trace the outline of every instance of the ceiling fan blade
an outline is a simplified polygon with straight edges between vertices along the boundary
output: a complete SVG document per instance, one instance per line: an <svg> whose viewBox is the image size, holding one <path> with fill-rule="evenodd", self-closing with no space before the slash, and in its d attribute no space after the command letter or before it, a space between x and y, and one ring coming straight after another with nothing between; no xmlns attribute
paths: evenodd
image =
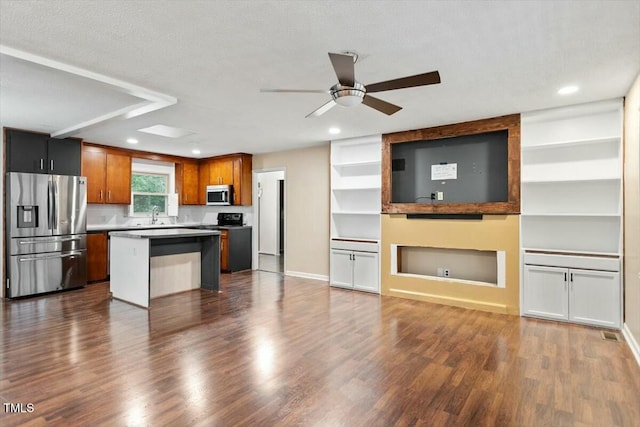
<svg viewBox="0 0 640 427"><path fill-rule="evenodd" d="M402 107L398 106L366 94L365 93L362 103L368 106L388 115L392 115L402 109Z"/></svg>
<svg viewBox="0 0 640 427"><path fill-rule="evenodd" d="M396 79L380 82L373 84L366 85L366 90L368 93L372 93L391 90L407 88L433 84L437 84L441 82L439 72L437 71L433 71L427 73Z"/></svg>
<svg viewBox="0 0 640 427"><path fill-rule="evenodd" d="M273 92L282 93L324 93L328 94L331 92L328 90L308 90L286 89L260 89L260 92L265 92L269 93Z"/></svg>
<svg viewBox="0 0 640 427"><path fill-rule="evenodd" d="M306 118L319 116L323 114L329 110L336 105L337 105L335 101L332 99L306 116L304 117Z"/></svg>
<svg viewBox="0 0 640 427"><path fill-rule="evenodd" d="M333 67L338 78L339 83L344 86L353 87L355 82L354 57L350 55L339 54L333 53L329 53L329 54Z"/></svg>

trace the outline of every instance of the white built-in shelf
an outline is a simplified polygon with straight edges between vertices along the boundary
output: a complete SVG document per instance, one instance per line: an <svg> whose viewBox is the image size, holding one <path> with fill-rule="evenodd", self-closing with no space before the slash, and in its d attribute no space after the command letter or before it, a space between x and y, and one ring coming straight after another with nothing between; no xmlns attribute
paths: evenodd
<svg viewBox="0 0 640 427"><path fill-rule="evenodd" d="M351 191L376 190L380 191L381 190L381 186L363 185L361 186L339 187L335 187L331 189L334 191Z"/></svg>
<svg viewBox="0 0 640 427"><path fill-rule="evenodd" d="M369 166L381 166L381 161L377 160L375 161L352 161L348 162L334 163L332 166L336 168L354 167Z"/></svg>
<svg viewBox="0 0 640 427"><path fill-rule="evenodd" d="M522 212L520 216L527 217L618 217L621 215L618 213L555 213L551 212L543 213L526 213Z"/></svg>
<svg viewBox="0 0 640 427"><path fill-rule="evenodd" d="M523 184L547 184L570 183L590 183L598 181L620 181L622 177L618 176L609 176L603 177L591 175L592 176L586 176L576 177L572 179L556 179L552 176L548 176L547 178L533 179L522 179L521 182Z"/></svg>
<svg viewBox="0 0 640 427"><path fill-rule="evenodd" d="M360 240L375 240L380 238L381 198L381 159L382 148L381 135L331 142L331 238L346 238Z"/></svg>
<svg viewBox="0 0 640 427"><path fill-rule="evenodd" d="M380 211L335 211L331 213L334 215L380 215Z"/></svg>
<svg viewBox="0 0 640 427"><path fill-rule="evenodd" d="M522 151L526 151L544 149L563 148L582 145L587 145L605 143L615 143L619 141L621 137L619 136L607 136L603 137L582 139L559 141L547 142L540 144L528 145L524 145L521 147Z"/></svg>
<svg viewBox="0 0 640 427"><path fill-rule="evenodd" d="M545 248L523 247L522 250L526 252L541 253L546 253L560 255L581 255L592 256L615 257L621 257L623 254L616 252L600 252L590 251L568 250L551 249Z"/></svg>
<svg viewBox="0 0 640 427"><path fill-rule="evenodd" d="M610 271L602 266L614 258L617 264L622 256L622 211L623 207L622 186L623 166L622 155L623 99L614 100L521 114L521 195L520 238L522 253L522 311L524 315L611 327L619 327L621 320L621 284L619 273ZM590 271L580 275L582 285L566 286L566 272L573 268ZM573 258L586 258L578 268Z"/></svg>
<svg viewBox="0 0 640 427"><path fill-rule="evenodd" d="M357 237L352 237L344 236L346 237L335 238L335 237L330 239L333 241L356 242L375 244L379 244L381 240L377 239L368 239Z"/></svg>

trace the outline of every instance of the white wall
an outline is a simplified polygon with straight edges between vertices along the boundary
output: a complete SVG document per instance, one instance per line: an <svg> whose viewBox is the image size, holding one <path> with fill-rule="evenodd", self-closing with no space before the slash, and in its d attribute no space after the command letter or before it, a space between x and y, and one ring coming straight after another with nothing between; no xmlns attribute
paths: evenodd
<svg viewBox="0 0 640 427"><path fill-rule="evenodd" d="M285 274L290 275L328 280L329 271L330 207L330 146L328 142L323 145L302 149L253 155L253 171L281 169L286 170L285 187L285 208L286 214L285 229Z"/></svg>
<svg viewBox="0 0 640 427"><path fill-rule="evenodd" d="M5 174L4 165L4 149L5 145L4 138L4 133L3 131L2 140L2 146L0 149L0 170L2 173L2 177L0 180L0 192L3 198L2 209L0 209L0 224L3 224L0 227L0 253L2 257L2 267L0 267L2 283L0 287L0 296L4 297L5 293L6 281L6 275L4 259L5 259L5 244L4 215L5 211L4 192L4 172ZM0 123L0 129L2 126Z"/></svg>
<svg viewBox="0 0 640 427"><path fill-rule="evenodd" d="M257 173L259 190L258 196L259 204L259 252L267 254L276 255L279 253L279 244L280 228L279 213L280 209L279 198L279 180L285 180L284 171L274 171Z"/></svg>
<svg viewBox="0 0 640 427"><path fill-rule="evenodd" d="M625 98L625 126L624 133L625 137L624 174L624 263L624 297L625 301L624 314L624 332L638 362L640 365L640 76L639 74Z"/></svg>

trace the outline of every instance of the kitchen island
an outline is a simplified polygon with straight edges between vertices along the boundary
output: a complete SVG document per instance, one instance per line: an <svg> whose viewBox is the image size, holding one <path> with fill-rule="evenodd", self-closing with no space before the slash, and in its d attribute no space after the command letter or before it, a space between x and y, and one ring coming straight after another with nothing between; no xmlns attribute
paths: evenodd
<svg viewBox="0 0 640 427"><path fill-rule="evenodd" d="M212 230L200 230L176 228L158 229L115 231L110 232L110 288L113 297L149 309L151 297L178 292L186 289L181 280L161 284L162 290L161 294L153 291L159 284L155 281L162 281L162 273L153 280L151 258L156 257L168 257L172 255L195 253L200 253L200 268L199 287L213 291L218 291L220 274L220 232Z"/></svg>

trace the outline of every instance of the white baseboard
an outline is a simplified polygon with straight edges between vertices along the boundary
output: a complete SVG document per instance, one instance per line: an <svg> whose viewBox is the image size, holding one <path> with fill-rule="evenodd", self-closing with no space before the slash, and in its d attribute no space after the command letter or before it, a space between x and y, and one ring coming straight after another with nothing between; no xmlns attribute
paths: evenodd
<svg viewBox="0 0 640 427"><path fill-rule="evenodd" d="M319 280L327 282L329 281L329 276L302 272L292 271L287 270L286 272L285 270L285 275L295 277L305 278L310 279Z"/></svg>
<svg viewBox="0 0 640 427"><path fill-rule="evenodd" d="M628 327L626 323L622 327L622 332L639 366L640 366L640 347L638 343Z"/></svg>

